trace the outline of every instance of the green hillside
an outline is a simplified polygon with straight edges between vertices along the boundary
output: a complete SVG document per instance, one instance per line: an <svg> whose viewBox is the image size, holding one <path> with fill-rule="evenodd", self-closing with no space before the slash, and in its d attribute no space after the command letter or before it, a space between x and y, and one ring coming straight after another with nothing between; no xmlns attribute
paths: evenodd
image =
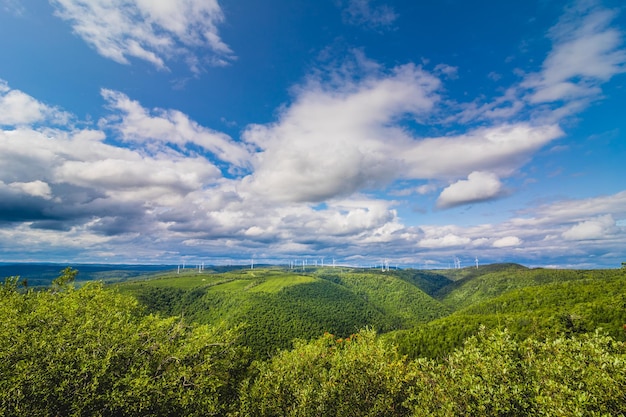
<svg viewBox="0 0 626 417"><path fill-rule="evenodd" d="M501 274L487 274L465 282L447 295L443 300L453 306L450 300L458 299L458 303L466 306L445 317L407 331L400 331L386 336L398 344L402 352L414 357L427 356L433 357L445 355L461 345L466 338L476 333L482 325L492 329L505 327L519 340L532 336L541 338L592 332L599 328L619 340L626 340L623 325L626 321L626 270L573 271L555 270L526 270L506 277ZM467 302L468 298L482 300L471 304ZM465 300L460 296L469 293ZM497 294L490 298L489 293Z"/></svg>
<svg viewBox="0 0 626 417"><path fill-rule="evenodd" d="M201 324L234 326L246 324L241 341L260 357L273 354L278 349L289 348L293 339L298 338L309 340L327 331L343 338L369 326L395 341L403 352L412 356L441 356L460 346L467 337L475 334L482 325L492 328L507 328L519 339L533 335L542 337L570 332L584 333L603 327L616 338L624 337L620 326L626 319L623 314L625 270L565 270L529 269L517 264L498 264L449 270L427 271L387 271L340 268L311 268L305 273L276 267L199 273L195 270L186 270L179 274L161 275L154 278L122 283L117 286L121 291L132 295L151 312L167 315L179 315Z"/></svg>
<svg viewBox="0 0 626 417"><path fill-rule="evenodd" d="M412 282L403 279L402 275L394 271L386 271L350 272L339 274L333 274L332 270L319 273L319 277L332 281L350 290L384 313L387 317L392 318L396 323L395 328L402 328L412 327L420 323L424 323L449 314L449 310L438 301L430 296ZM435 285L440 280L434 279Z"/></svg>
<svg viewBox="0 0 626 417"><path fill-rule="evenodd" d="M456 310L478 303L516 289L559 282L572 281L590 278L599 278L605 275L619 274L618 270L581 270L529 269L513 264L503 267L499 264L497 268L488 268L482 269L468 268L465 276L440 290L436 295L444 304Z"/></svg>
<svg viewBox="0 0 626 417"><path fill-rule="evenodd" d="M124 283L117 286L121 291L135 296L149 311L169 315L180 315L199 323L216 325L223 321L229 326L245 323L244 342L260 355L270 354L280 348L289 348L294 338L310 339L326 332L345 337L365 327L371 327L381 332L409 328L449 314L448 309L397 272L361 271L335 268L312 268L308 274L275 268L259 268L213 273L201 273L189 270L159 278ZM449 283L445 277L433 274L431 287L440 287L442 279ZM421 279L420 284L428 284L428 279Z"/></svg>

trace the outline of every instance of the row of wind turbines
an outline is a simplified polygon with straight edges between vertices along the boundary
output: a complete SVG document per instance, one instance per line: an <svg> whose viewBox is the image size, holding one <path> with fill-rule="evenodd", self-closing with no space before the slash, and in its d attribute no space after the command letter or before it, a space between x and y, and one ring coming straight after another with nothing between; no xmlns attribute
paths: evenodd
<svg viewBox="0 0 626 417"><path fill-rule="evenodd" d="M380 267L382 272L385 272L390 270L389 260L386 258L381 261ZM289 269L293 270L295 269L299 269L300 262L299 260L293 261L289 261ZM461 261L456 255L453 259L454 263L454 269L461 269ZM200 273L205 270L205 263L203 262L194 266L194 269L197 269L198 273ZM303 259L301 262L301 268L303 272L309 266L308 259ZM181 270L185 270L186 266L185 262L182 262L182 267L178 264L177 270L177 274L180 274ZM250 269L254 270L254 258L250 258ZM475 266L477 270L479 266L479 261L478 257L475 257ZM325 267L324 261L325 257L321 257L319 260L321 261L321 267ZM335 258L332 258L332 268L336 268L336 262ZM318 267L318 259L315 259L314 267ZM373 269L377 269L377 265L374 265ZM397 264L395 269L398 269Z"/></svg>

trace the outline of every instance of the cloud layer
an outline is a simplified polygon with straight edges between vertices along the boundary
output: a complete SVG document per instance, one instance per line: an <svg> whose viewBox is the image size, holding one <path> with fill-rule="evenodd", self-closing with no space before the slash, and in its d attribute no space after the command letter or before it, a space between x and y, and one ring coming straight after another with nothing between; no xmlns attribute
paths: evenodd
<svg viewBox="0 0 626 417"><path fill-rule="evenodd" d="M295 257L324 256L355 263L394 255L394 262L433 264L434 260L465 256L501 261L513 258L531 263L549 258L562 265L575 264L581 255L617 259L626 243L626 191L575 200L557 199L532 208L499 214L498 218L457 224L408 222L400 215L402 208L419 200L423 211L444 212L459 207L509 198L517 190L511 185L537 154L565 136L567 118L601 97L603 83L626 70L623 34L611 25L614 11L572 7L547 35L553 46L537 71L525 73L493 100L477 99L463 104L447 98L447 83L460 75L457 68L441 63L431 70L412 62L385 67L355 51L341 64L314 69L302 83L292 88L292 98L277 110L273 122L246 125L237 138L197 122L180 110L146 107L125 92L102 88L104 117L92 124L0 81L0 228L0 249L8 257L36 257L47 251L65 259L177 262L180 258L261 259L281 261ZM194 54L198 46L211 51L207 60L220 65L233 59L233 52L218 38L217 26L224 18L217 1L152 2L141 0L120 2L53 0L57 13L103 56L127 64L132 56L166 70L167 61L184 58L195 72L200 70L202 58ZM345 9L351 23L389 26L396 14L389 8L351 0Z"/></svg>

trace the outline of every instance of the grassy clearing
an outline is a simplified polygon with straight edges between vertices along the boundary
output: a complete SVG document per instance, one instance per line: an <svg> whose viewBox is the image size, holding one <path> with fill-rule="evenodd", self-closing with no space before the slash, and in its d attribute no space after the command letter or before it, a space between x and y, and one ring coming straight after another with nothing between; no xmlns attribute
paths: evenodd
<svg viewBox="0 0 626 417"><path fill-rule="evenodd" d="M250 292L257 292L276 293L284 288L306 283L314 282L317 280L314 278L309 276L295 275L282 275L280 276L272 277L265 280L261 283L249 289Z"/></svg>
<svg viewBox="0 0 626 417"><path fill-rule="evenodd" d="M236 292L245 290L245 288L252 284L255 281L249 280L232 280L234 281L227 282L220 284L214 286L209 289L210 292L216 292L220 291L225 292Z"/></svg>
<svg viewBox="0 0 626 417"><path fill-rule="evenodd" d="M192 272L181 272L181 274L169 274L162 277L128 282L119 284L119 288L123 291L127 289L131 290L134 288L145 287L166 288L177 288L185 290L188 290L209 285L215 285L215 282L224 281L224 275L200 274L194 271Z"/></svg>

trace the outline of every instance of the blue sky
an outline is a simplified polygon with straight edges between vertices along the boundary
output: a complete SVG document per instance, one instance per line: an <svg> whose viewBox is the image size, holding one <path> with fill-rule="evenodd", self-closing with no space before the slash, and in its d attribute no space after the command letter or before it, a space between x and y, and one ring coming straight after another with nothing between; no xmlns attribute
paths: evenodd
<svg viewBox="0 0 626 417"><path fill-rule="evenodd" d="M622 1L445 1L429 2L370 0L269 1L149 0L0 0L0 261L27 261L141 263L244 263L336 260L350 265L375 265L385 259L400 266L442 268L459 258L462 266L496 262L518 262L532 267L618 267L626 258L626 11Z"/></svg>

